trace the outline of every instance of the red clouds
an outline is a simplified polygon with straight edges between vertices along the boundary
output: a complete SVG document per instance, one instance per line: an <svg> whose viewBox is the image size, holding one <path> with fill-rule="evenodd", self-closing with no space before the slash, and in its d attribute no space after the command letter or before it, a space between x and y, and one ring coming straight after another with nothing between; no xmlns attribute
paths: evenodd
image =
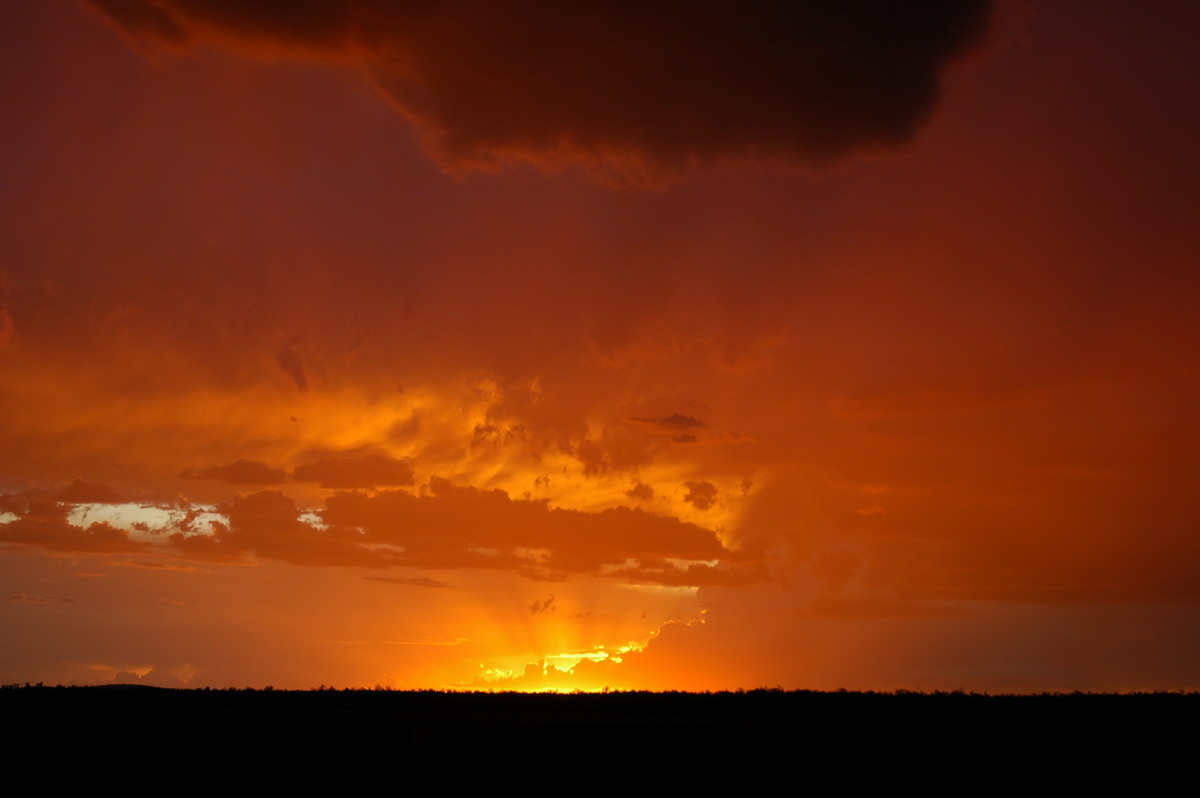
<svg viewBox="0 0 1200 798"><path fill-rule="evenodd" d="M717 2L560 3L543 0L426 4L352 0L286 4L181 0L91 0L115 22L138 37L155 39L173 46L215 42L260 55L289 54L363 64L398 109L420 126L434 155L453 168L486 166L513 159L545 164L580 161L596 174L643 180L722 157L764 156L820 164L858 149L905 144L928 115L939 93L939 70L984 37L991 13L988 2L927 2L918 4L761 2L747 5Z"/></svg>
<svg viewBox="0 0 1200 798"><path fill-rule="evenodd" d="M80 527L68 520L74 501L0 496L9 519L0 525L0 541L66 552L163 553L167 543L187 557L213 561L272 560L307 566L360 567L410 566L431 569L483 568L512 570L536 579L564 579L570 574L600 574L678 585L686 571L663 563L669 559L687 563L716 560L730 556L711 530L624 506L593 513L549 507L545 501L512 499L503 491L454 486L434 477L419 496L403 491L333 493L321 513L306 512L278 489L242 494L221 506L211 533L199 534L188 526L196 508L172 508L179 520L147 533L162 535L154 543L131 540L126 531L102 522ZM211 471L257 471L253 464L243 462ZM330 469L329 476L341 474L339 461L321 461L314 467ZM710 566L698 566L697 579L711 581ZM94 507L106 507L94 499L79 499ZM638 563L656 564L643 569Z"/></svg>
<svg viewBox="0 0 1200 798"><path fill-rule="evenodd" d="M343 493L330 496L324 520L333 527L361 529L366 541L396 547L398 562L434 568L479 567L515 568L537 578L562 578L568 573L595 573L604 565L624 565L629 559L669 557L687 560L711 560L728 554L711 531L686 523L623 507L592 513L550 508L543 502L510 499L504 492L452 486L444 480L434 479L428 495L416 496L399 491L375 494Z"/></svg>
<svg viewBox="0 0 1200 798"><path fill-rule="evenodd" d="M1048 673L1034 688L1157 686L1170 672L1194 686L1196 665L1176 641L1196 639L1197 497L1197 97L1192 6L999 5L987 56L964 69L943 69L989 22L982 4L852 4L643 4L453 3L144 1L95 3L128 32L186 51L141 58L101 18L70 3L13 4L0 53L0 129L0 572L7 596L71 596L72 602L5 602L3 682L46 678L26 652L73 663L62 679L192 662L198 683L462 685L486 674L635 650L661 627L645 654L605 666L631 686L1010 687L1005 671ZM568 162L633 179L714 164L661 192L614 191L573 174L525 169L449 178L417 148L407 118L447 168L523 160L548 168ZM855 157L817 174L773 162L815 162L901 141L928 118L913 144L885 158ZM1136 650L1138 679L1113 680L1103 668ZM1094 648L1076 634L1078 617L1093 619ZM146 633L148 608L176 638ZM231 617L247 624L236 645L226 642ZM281 636L296 642L295 656L277 657ZM1150 630L1133 646L1121 629Z"/></svg>

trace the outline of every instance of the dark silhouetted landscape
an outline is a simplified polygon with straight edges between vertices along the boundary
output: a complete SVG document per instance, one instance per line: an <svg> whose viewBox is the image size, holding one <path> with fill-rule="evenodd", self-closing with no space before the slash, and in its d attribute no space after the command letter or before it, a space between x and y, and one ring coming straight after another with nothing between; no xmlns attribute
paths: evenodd
<svg viewBox="0 0 1200 798"><path fill-rule="evenodd" d="M420 771L467 762L472 766L499 766L531 757L561 766L618 763L623 767L673 767L706 763L718 770L751 767L760 772L791 770L842 771L854 767L927 768L944 766L997 768L1009 775L1041 769L1182 767L1195 753L1200 693L990 695L959 693L786 691L538 694L368 690L176 690L136 686L54 687L13 685L0 690L0 715L7 752L24 756L48 744L73 756L99 761L131 755L151 759L181 755L219 768L243 756L264 767L334 769L368 761Z"/></svg>

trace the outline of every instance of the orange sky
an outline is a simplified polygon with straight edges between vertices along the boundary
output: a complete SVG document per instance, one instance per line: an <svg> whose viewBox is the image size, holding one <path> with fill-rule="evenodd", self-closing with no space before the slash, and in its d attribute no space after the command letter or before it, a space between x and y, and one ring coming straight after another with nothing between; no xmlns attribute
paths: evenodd
<svg viewBox="0 0 1200 798"><path fill-rule="evenodd" d="M58 1L10 7L0 55L0 683L138 681L166 685L717 689L736 688L1047 690L1200 689L1200 81L1195 3L930 3L906 20L761 5L749 18L716 4L646 5L467 2L414 10L377 0L332 0L279 12L270 4L189 0Z"/></svg>

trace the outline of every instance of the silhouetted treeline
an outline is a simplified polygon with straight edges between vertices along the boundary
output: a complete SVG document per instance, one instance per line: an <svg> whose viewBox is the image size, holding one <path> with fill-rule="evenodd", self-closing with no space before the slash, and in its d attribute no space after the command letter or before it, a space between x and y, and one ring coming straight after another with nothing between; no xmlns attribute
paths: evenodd
<svg viewBox="0 0 1200 798"><path fill-rule="evenodd" d="M139 756L199 756L220 764L234 751L245 752L261 765L336 768L372 760L419 769L452 766L466 759L477 765L498 765L530 755L573 767L611 762L680 766L702 762L719 769L748 766L780 771L800 767L822 771L861 766L904 765L1002 768L1002 772L1065 767L1165 768L1191 761L1197 748L1200 693L988 695L957 692L832 692L761 690L705 693L631 692L548 694L372 690L164 689L139 686L59 687L9 685L0 689L0 730L9 753L32 752L49 739L58 750L97 760L136 751Z"/></svg>

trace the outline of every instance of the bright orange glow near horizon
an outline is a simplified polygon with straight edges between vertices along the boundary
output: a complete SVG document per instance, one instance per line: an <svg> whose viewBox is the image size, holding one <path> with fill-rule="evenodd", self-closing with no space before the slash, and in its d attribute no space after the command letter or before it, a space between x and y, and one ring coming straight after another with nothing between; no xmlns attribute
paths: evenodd
<svg viewBox="0 0 1200 798"><path fill-rule="evenodd" d="M0 94L0 683L143 683L173 686L374 686L482 690L959 689L989 691L1200 689L1200 155L1200 74L1194 54L1200 11L1189 3L945 2L893 18L876 4L765 3L751 16L723 3L645 3L634 20L609 4L460 2L453 10L379 0L336 0L252 11L234 0L63 0L8 8Z"/></svg>

